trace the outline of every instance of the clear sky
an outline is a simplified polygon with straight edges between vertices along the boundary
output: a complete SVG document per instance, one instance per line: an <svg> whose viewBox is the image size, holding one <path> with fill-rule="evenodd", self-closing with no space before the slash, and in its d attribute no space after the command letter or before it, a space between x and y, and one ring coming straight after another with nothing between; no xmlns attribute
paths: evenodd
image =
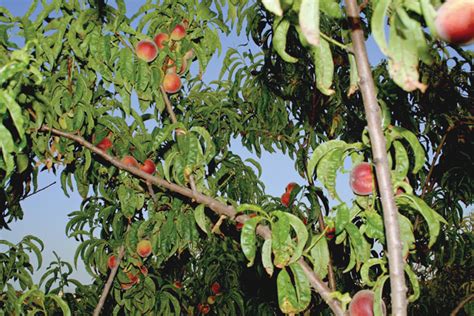
<svg viewBox="0 0 474 316"><path fill-rule="evenodd" d="M45 248L43 252L43 266L39 273L35 274L34 280L38 281L45 268L54 257L52 252L55 251L64 261L73 262L75 250L78 244L75 240L66 238L65 227L68 219L67 214L79 209L82 200L77 192L72 192L70 198L65 197L60 185L59 177L50 172L44 171L39 176L39 189L55 181L56 184L41 192L28 198L21 203L25 213L23 220L10 224L12 231L0 230L0 239L5 239L15 243L21 240L25 235L32 234L43 240L45 244ZM250 153L236 140L232 144L232 150L240 155L244 159L251 157L262 164L263 171L261 179L265 184L267 194L279 197L283 192L288 182L295 182L305 184L304 180L294 171L294 161L280 153L271 154L263 152L260 159ZM222 38L223 50L222 55L213 59L204 77L207 82L217 78L221 68L223 58L228 47L237 47L237 45L247 43L247 39L243 36L238 37L234 34L227 38ZM22 16L28 8L32 1L28 0L0 0L0 6L7 7L15 16ZM348 189L348 174L337 177L337 189L344 201L350 199L354 196ZM370 38L368 45L369 57L373 64L382 58L381 52ZM84 269L80 259L78 269L72 277L89 284L91 278ZM134 13L144 0L126 1L128 12Z"/></svg>

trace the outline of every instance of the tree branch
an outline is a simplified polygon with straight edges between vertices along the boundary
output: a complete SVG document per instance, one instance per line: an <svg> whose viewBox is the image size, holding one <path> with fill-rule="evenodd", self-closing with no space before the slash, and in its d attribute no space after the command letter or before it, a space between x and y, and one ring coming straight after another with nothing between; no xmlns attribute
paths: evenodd
<svg viewBox="0 0 474 316"><path fill-rule="evenodd" d="M51 183L46 186L31 193L21 198L20 201L25 200L25 199L30 197L54 185L55 183L56 185L56 181L55 181Z"/></svg>
<svg viewBox="0 0 474 316"><path fill-rule="evenodd" d="M116 264L111 270L109 276L101 294L99 301L95 309L94 308L93 316L99 316L111 287L114 279L117 273L120 263L124 256L125 252L125 248L123 245L119 248L119 252Z"/></svg>
<svg viewBox="0 0 474 316"><path fill-rule="evenodd" d="M53 128L46 125L42 125L39 131L46 132L72 140L91 151L118 168L124 170L141 179L152 184L157 185L195 201L200 204L204 204L210 209L219 215L223 215L238 222L244 223L251 218L247 215L243 214L236 216L237 212L233 206L225 204L213 198L201 193L165 180L158 176L151 175L139 169L125 164L115 157L111 156L80 136ZM312 286L321 296L337 316L343 316L344 313L340 304L337 300L331 297L331 291L327 286L301 258L299 263L302 267ZM271 232L268 226L259 225L256 230L259 235L265 239L271 238ZM113 271L111 273L104 289L101 299L105 303L105 298L111 285L109 284Z"/></svg>
<svg viewBox="0 0 474 316"><path fill-rule="evenodd" d="M351 37L358 71L360 79L360 88L363 100L370 138L377 177L377 181L382 203L385 233L387 237L387 246L388 250L387 254L390 268L390 274L392 309L392 315L403 316L407 315L407 297L406 299L407 288L405 282L404 267L404 263L398 218L398 210L394 200L389 166L387 157L386 144L382 128L382 123L380 109L377 100L375 87L366 50L364 33L361 26L360 14L359 7L356 0L345 0L347 14L351 29Z"/></svg>
<svg viewBox="0 0 474 316"><path fill-rule="evenodd" d="M466 304L472 300L474 299L474 294L471 294L462 300L451 313L450 316L454 316L458 314L459 312L464 306Z"/></svg>
<svg viewBox="0 0 474 316"><path fill-rule="evenodd" d="M172 123L177 123L177 119L172 107L171 103L163 86L164 85L160 85L160 89L166 106L167 111L170 116Z"/></svg>

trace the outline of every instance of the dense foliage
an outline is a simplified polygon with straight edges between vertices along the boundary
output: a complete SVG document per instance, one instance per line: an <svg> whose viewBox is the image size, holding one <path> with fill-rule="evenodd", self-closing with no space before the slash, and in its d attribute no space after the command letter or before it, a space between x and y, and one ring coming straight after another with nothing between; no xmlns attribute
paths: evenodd
<svg viewBox="0 0 474 316"><path fill-rule="evenodd" d="M124 1L36 1L22 18L0 6L0 229L9 229L9 224L23 218L21 200L38 189L37 180L45 169L59 173L64 194L76 189L84 199L79 210L71 210L66 236L80 241L73 264L55 258L38 285L30 278L34 272L31 255L41 260L42 241L30 235L17 244L2 240L6 252L0 253L0 311L9 315L28 313L91 315L112 270L117 271L103 308L103 314L155 315L160 314L268 315L286 313L330 314L330 310L320 293L311 290L311 284L299 261L307 261L318 278L329 282L335 300L345 309L355 292L365 287L374 290L376 302L383 299L390 311L387 252L380 198L376 186L348 201L336 192L336 176L366 160L373 164L358 78L344 5L335 0L322 0L315 9L310 1L156 1L148 1L136 12L129 12ZM472 149L472 51L448 46L436 38L432 23L439 1L377 0L363 6L362 27L388 57L373 67L397 206L409 296L411 314L449 314L463 298L472 294L472 217L465 217L465 209L473 204ZM295 169L308 185L287 187L287 200L269 196L255 171L263 168L254 160L243 161L229 146L234 137L253 153L280 151L295 159ZM258 48L249 52L236 48L228 49L219 79L207 85L200 80L214 54L221 49L220 35L244 31ZM170 39L150 62L138 58L135 48L140 41L151 40L160 32L170 34L178 24L186 27L184 38ZM85 285L69 277L77 260L82 260L95 282ZM176 93L167 93L160 88L173 66L184 86ZM141 167L150 158L157 167L154 175L124 164L124 156L133 156ZM151 241L151 256L136 250L141 240ZM228 217L236 212L248 215L237 219ZM69 285L75 285L73 294L64 290ZM261 226L271 229L270 238ZM118 264L110 264L112 255Z"/></svg>

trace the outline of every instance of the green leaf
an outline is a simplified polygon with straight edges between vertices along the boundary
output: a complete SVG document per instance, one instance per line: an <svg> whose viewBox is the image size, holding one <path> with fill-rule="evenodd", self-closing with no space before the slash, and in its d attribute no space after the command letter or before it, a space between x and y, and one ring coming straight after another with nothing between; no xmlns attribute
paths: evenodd
<svg viewBox="0 0 474 316"><path fill-rule="evenodd" d="M384 274L385 274L387 270L385 266L386 266L386 260L381 258L372 258L365 262L362 266L360 272L361 280L362 278L362 283L366 285L371 287L375 285L377 281L372 281L369 276L370 268L376 265L380 266Z"/></svg>
<svg viewBox="0 0 474 316"><path fill-rule="evenodd" d="M236 212L239 213L241 213L247 211L251 211L262 214L266 216L267 214L260 206L251 204L241 204L236 208Z"/></svg>
<svg viewBox="0 0 474 316"><path fill-rule="evenodd" d="M311 287L308 279L301 266L297 263L293 263L289 266L292 272L295 283L297 301L297 305L298 311L302 311L307 308L311 300Z"/></svg>
<svg viewBox="0 0 474 316"><path fill-rule="evenodd" d="M437 37L438 36L436 27L435 25L436 11L432 4L430 0L420 0L421 8L425 22L429 29L433 37Z"/></svg>
<svg viewBox="0 0 474 316"><path fill-rule="evenodd" d="M408 300L410 302L414 302L419 298L420 294L420 287L417 275L414 273L409 264L405 264L405 265L404 269L409 278L411 286L412 286L413 294L409 295Z"/></svg>
<svg viewBox="0 0 474 316"><path fill-rule="evenodd" d="M345 227L350 221L350 210L346 203L343 203L335 207L336 212L335 227L335 231L336 235L338 235L343 231Z"/></svg>
<svg viewBox="0 0 474 316"><path fill-rule="evenodd" d="M5 104L10 114L14 124L18 132L19 137L24 140L25 134L24 125L25 121L21 111L21 108L12 96L8 94L6 90L0 90L0 105Z"/></svg>
<svg viewBox="0 0 474 316"><path fill-rule="evenodd" d="M438 214L426 204L426 202L419 198L412 195L402 194L395 197L395 201L400 208L410 208L419 212L423 217L427 223L429 231L430 236L429 241L429 248L435 243L440 231L440 222L447 224L447 222Z"/></svg>
<svg viewBox="0 0 474 316"><path fill-rule="evenodd" d="M337 0L320 0L320 4L319 5L322 12L332 17L337 19L342 18L342 11Z"/></svg>
<svg viewBox="0 0 474 316"><path fill-rule="evenodd" d="M194 214L194 218L196 223L205 233L209 233L208 229L209 225L209 221L206 215L205 214L205 205L203 204L199 204L195 209Z"/></svg>
<svg viewBox="0 0 474 316"><path fill-rule="evenodd" d="M313 263L314 270L321 279L325 278L328 272L329 259L330 257L327 241L324 235L322 236L313 236L313 238L317 238L319 239L313 247L311 248L310 253Z"/></svg>
<svg viewBox="0 0 474 316"><path fill-rule="evenodd" d="M271 12L278 16L282 16L283 15L283 11L281 7L280 2L279 0L262 0L262 2L266 9Z"/></svg>
<svg viewBox="0 0 474 316"><path fill-rule="evenodd" d="M370 25L371 25L372 34L376 43L377 43L382 52L386 55L389 55L389 50L386 41L385 31L386 19L388 15L388 10L391 4L392 0L378 0L375 5ZM392 25L390 29L395 29Z"/></svg>
<svg viewBox="0 0 474 316"><path fill-rule="evenodd" d="M285 215L289 214L281 211L276 211L274 212L270 213L278 219L272 222L271 226L272 230L272 247L274 255L274 264L279 268L286 266L289 262L293 253L293 248L294 244L291 239L290 226L288 217Z"/></svg>
<svg viewBox="0 0 474 316"><path fill-rule="evenodd" d="M419 81L418 62L419 64L420 43L419 32L422 32L420 23L414 20L410 20L412 23L403 32L400 32L401 24L399 15L393 15L390 20L389 52L388 67L390 76L398 86L408 92L418 89L422 92L426 91L427 86ZM404 12L401 8L396 12L400 11ZM425 41L424 36L422 41Z"/></svg>
<svg viewBox="0 0 474 316"><path fill-rule="evenodd" d="M386 281L389 277L388 275L381 275L377 280L375 287L373 288L374 294L374 308L373 306L374 315L384 315L383 311L382 310L382 297L384 285Z"/></svg>
<svg viewBox="0 0 474 316"><path fill-rule="evenodd" d="M320 43L320 34L319 25L320 15L319 4L319 0L302 0L298 16L300 28L308 43L317 47Z"/></svg>
<svg viewBox="0 0 474 316"><path fill-rule="evenodd" d="M63 314L63 316L70 316L72 315L69 307L68 304L57 295L53 294L49 294L44 298L47 298L51 299L56 302L56 303L60 308Z"/></svg>
<svg viewBox="0 0 474 316"><path fill-rule="evenodd" d="M339 140L331 140L329 141L321 144L317 147L316 148L312 154L310 159L308 162L307 167L307 171L309 178L313 175L315 167L319 164L320 160L331 151L336 149L337 148L345 147L347 145L346 142Z"/></svg>
<svg viewBox="0 0 474 316"><path fill-rule="evenodd" d="M274 269L273 263L272 260L272 241L271 239L267 239L263 244L262 249L262 262L263 266L270 277L273 275Z"/></svg>
<svg viewBox="0 0 474 316"><path fill-rule="evenodd" d="M404 216L400 214L399 215L398 219L399 217L400 236L402 244L402 253L404 257L408 256L409 252L410 249L414 248L415 239L413 230L413 226L409 219Z"/></svg>
<svg viewBox="0 0 474 316"><path fill-rule="evenodd" d="M396 163L393 175L394 175L393 180L396 181L403 181L407 176L409 168L409 159L408 154L405 149L403 145L398 141L394 141L393 144L395 151Z"/></svg>
<svg viewBox="0 0 474 316"><path fill-rule="evenodd" d="M355 254L355 258L358 264L365 262L370 258L370 248L368 243L360 232L358 228L352 223L348 223L345 225L345 229L350 237L350 241L353 248Z"/></svg>
<svg viewBox="0 0 474 316"><path fill-rule="evenodd" d="M332 55L331 50L329 44L325 39L321 38L319 46L312 46L311 50L313 55L313 61L315 66L316 88L324 94L329 96L335 93L335 90L331 89L334 73L334 64Z"/></svg>
<svg viewBox="0 0 474 316"><path fill-rule="evenodd" d="M412 172L414 174L418 173L419 170L421 170L425 162L425 154L424 150L422 146L419 142L416 136L410 131L404 128L400 127L393 126L390 130L390 134L392 134L393 139L398 139L402 138L406 140L409 144L413 152L415 161L414 162L414 166Z"/></svg>
<svg viewBox="0 0 474 316"><path fill-rule="evenodd" d="M321 159L317 167L317 178L329 192L332 197L339 199L336 190L336 181L337 171L343 164L343 160L345 148L335 148Z"/></svg>
<svg viewBox="0 0 474 316"><path fill-rule="evenodd" d="M296 295L296 291L292 284L290 276L286 270L286 268L283 268L278 275L277 280L277 284L278 298L279 306L282 312L286 314L295 313L299 312L298 306L297 308L298 303Z"/></svg>
<svg viewBox="0 0 474 316"><path fill-rule="evenodd" d="M256 228L258 224L264 217L259 216L250 219L245 222L241 234L241 244L242 250L245 256L250 262L246 265L249 267L253 265L255 259L256 253L256 243L257 239L256 234Z"/></svg>
<svg viewBox="0 0 474 316"><path fill-rule="evenodd" d="M284 61L291 63L297 63L298 59L289 55L286 51L286 47L287 35L290 25L290 21L283 19L275 19L273 26L274 30L274 34L272 43L275 50Z"/></svg>
<svg viewBox="0 0 474 316"><path fill-rule="evenodd" d="M288 219L291 226L295 231L296 233L296 239L297 243L294 252L290 261L290 263L296 262L301 256L304 248L308 239L308 232L306 227L302 221L296 216L290 213L285 214Z"/></svg>

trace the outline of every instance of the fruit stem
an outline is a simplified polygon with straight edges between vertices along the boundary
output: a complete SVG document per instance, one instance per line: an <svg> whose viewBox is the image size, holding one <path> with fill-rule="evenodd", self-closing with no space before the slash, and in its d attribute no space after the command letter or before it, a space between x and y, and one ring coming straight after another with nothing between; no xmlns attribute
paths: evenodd
<svg viewBox="0 0 474 316"><path fill-rule="evenodd" d="M386 140L383 133L382 124L381 111L377 101L375 86L366 50L364 33L360 16L360 12L358 4L356 0L345 0L347 14L351 30L352 45L355 57L360 80L359 86L362 96L371 144L372 148L373 158L376 168L377 180L383 208L383 215L385 232L387 239L387 253L390 269L391 298L392 304L392 314L399 316L407 316L407 287L405 282L404 267L405 263L403 257L398 218L398 210L395 202L392 188L390 170L388 164L386 145Z"/></svg>

